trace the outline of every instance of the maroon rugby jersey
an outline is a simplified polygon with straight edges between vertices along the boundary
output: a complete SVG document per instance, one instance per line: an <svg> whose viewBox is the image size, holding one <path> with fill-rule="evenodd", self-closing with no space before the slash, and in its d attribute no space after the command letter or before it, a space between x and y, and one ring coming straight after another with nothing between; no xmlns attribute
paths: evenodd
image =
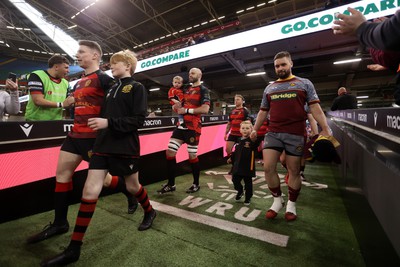
<svg viewBox="0 0 400 267"><path fill-rule="evenodd" d="M269 112L269 119L268 132L278 132L304 136L305 132L307 115L306 109L307 105L311 105L320 102L313 85L308 79L302 78L296 76L292 76L287 79L281 80L280 79L267 86L264 92L260 109L265 110Z"/></svg>

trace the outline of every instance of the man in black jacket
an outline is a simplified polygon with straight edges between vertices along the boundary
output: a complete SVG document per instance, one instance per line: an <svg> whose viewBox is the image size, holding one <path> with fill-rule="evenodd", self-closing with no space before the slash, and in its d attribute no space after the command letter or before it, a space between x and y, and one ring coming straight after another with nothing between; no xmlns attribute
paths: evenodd
<svg viewBox="0 0 400 267"><path fill-rule="evenodd" d="M338 90L338 97L335 98L331 107L332 112L333 111L337 110L356 109L357 107L357 100L355 96L347 93L347 91L345 87L340 87Z"/></svg>

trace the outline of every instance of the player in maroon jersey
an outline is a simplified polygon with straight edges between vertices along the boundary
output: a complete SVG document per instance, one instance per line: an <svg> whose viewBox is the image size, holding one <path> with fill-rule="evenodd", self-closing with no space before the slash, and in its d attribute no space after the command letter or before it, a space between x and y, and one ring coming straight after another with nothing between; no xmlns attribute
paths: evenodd
<svg viewBox="0 0 400 267"><path fill-rule="evenodd" d="M269 220L275 218L284 205L277 169L277 163L282 152L285 151L286 155L286 163L290 178L288 182L289 199L287 203L285 217L286 221L292 221L297 218L296 203L301 188L300 165L304 150L305 140L305 134L307 113L305 109L306 104L308 105L311 113L320 126L322 130L320 134L326 136L330 136L331 132L327 123L326 118L318 102L320 102L313 85L308 79L301 78L293 75L292 70L293 63L289 52L284 51L276 54L274 58L274 63L275 71L279 79L266 87L251 138L255 139L257 135L257 131L269 114L269 121L268 130L264 142L264 148L263 152L265 177L270 191L274 198L271 208L267 211L266 216Z"/></svg>

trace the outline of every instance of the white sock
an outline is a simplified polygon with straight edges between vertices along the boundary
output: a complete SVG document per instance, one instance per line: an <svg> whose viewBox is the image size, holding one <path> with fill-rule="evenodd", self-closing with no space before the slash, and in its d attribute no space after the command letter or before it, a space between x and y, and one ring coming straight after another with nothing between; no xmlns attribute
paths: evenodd
<svg viewBox="0 0 400 267"><path fill-rule="evenodd" d="M289 212L295 214L293 215L297 215L296 210L296 202L291 202L293 201L288 200L286 208L286 212Z"/></svg>
<svg viewBox="0 0 400 267"><path fill-rule="evenodd" d="M278 196L280 197L274 197L274 201L270 209L276 212L277 213L282 209L284 201L282 197L283 196Z"/></svg>

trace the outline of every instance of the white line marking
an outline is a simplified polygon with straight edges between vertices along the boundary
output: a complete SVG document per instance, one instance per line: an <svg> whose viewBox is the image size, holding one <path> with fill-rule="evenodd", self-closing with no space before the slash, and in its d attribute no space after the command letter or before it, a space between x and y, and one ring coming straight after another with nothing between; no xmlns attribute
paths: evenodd
<svg viewBox="0 0 400 267"><path fill-rule="evenodd" d="M283 235L260 229L216 218L177 208L154 201L151 201L151 205L158 211L189 220L234 233L251 238L259 240L278 246L282 247L286 247L288 243L289 236Z"/></svg>
<svg viewBox="0 0 400 267"><path fill-rule="evenodd" d="M224 174L224 177L228 183L229 184L233 184L232 180L232 176L228 174Z"/></svg>

